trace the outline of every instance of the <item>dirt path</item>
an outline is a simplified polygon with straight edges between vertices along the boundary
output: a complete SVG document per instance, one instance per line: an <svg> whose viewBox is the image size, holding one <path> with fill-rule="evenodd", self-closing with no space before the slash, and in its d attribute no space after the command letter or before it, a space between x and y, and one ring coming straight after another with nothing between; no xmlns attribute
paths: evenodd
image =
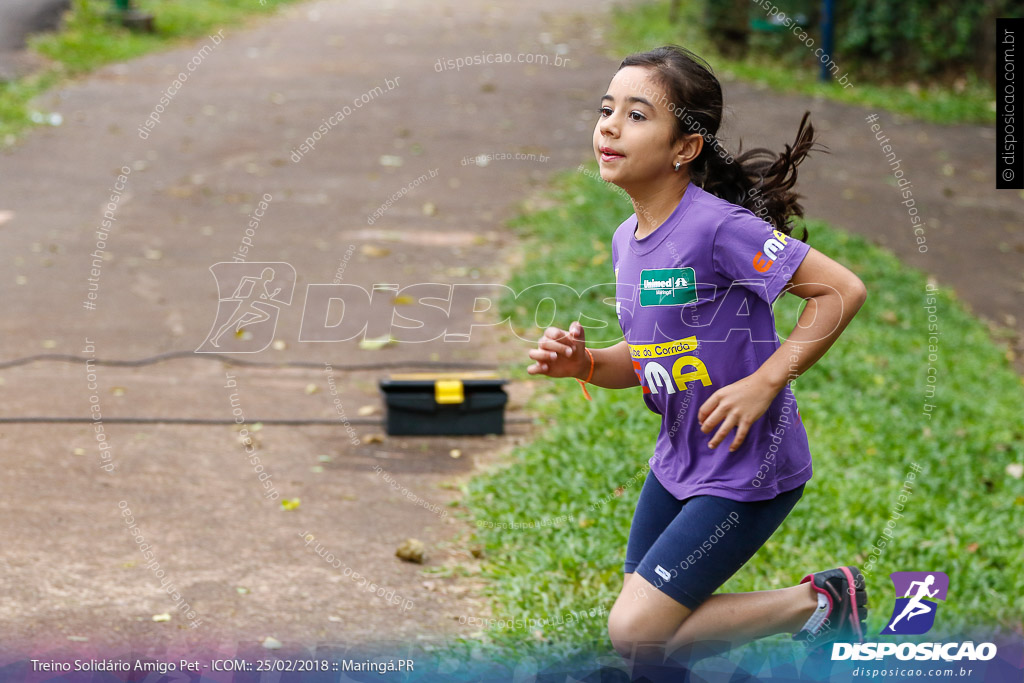
<svg viewBox="0 0 1024 683"><path fill-rule="evenodd" d="M10 0L0 4L0 81L14 78L41 68L47 60L33 52L24 49L26 38L35 33L53 30L59 26L62 13L71 5L70 0Z"/></svg>
<svg viewBox="0 0 1024 683"><path fill-rule="evenodd" d="M601 3L526 2L509 9L489 3L389 3L312 2L196 45L106 68L45 98L40 106L62 113L63 126L38 130L0 158L4 301L0 360L51 352L127 360L200 346L213 324L219 301L210 265L231 260L246 237L253 245L245 261L284 262L297 273L291 305L281 304L276 336L287 348L267 350L246 359L310 362L311 368L246 368L193 358L136 368L77 365L43 362L0 371L3 415L88 415L92 399L104 416L164 416L232 419L240 410L248 426L262 418L339 420L334 426L267 426L258 434L261 463L282 498L302 500L298 509L285 511L266 492L233 426L104 425L110 451L100 451L89 425L2 425L5 483L0 528L7 546L0 575L0 639L10 657L65 650L83 654L231 654L256 648L269 636L291 649L334 645L423 644L478 630L466 618L487 616L472 573L478 562L464 542L470 526L443 506L462 495L450 487L528 433L528 425L514 423L503 438L365 439L381 426L342 423L329 387L333 380L346 419L381 419L377 381L387 370L345 371L342 366L405 360L496 363L525 356L527 346L478 327L466 341L396 344L380 350L360 350L355 342L299 342L307 284L501 283L515 239L500 226L519 202L554 173L586 158L594 94L606 84L612 63L597 55ZM541 55L553 64L501 63L437 70L437 60L488 54ZM427 546L425 568L396 559L395 548L411 536ZM109 195L119 195L96 274L90 268ZM120 510L129 508L164 575L136 548ZM488 318L464 306L452 313L450 332ZM296 162L293 152L338 110L344 112ZM198 616L189 618L161 587L171 580ZM518 154L534 159L462 164L465 156ZM303 541L311 533L343 566L334 568ZM379 598L350 577L347 567L389 590ZM517 414L529 387L511 386L510 417ZM374 312L369 337L388 332L385 315ZM172 86L155 127L138 132ZM373 224L367 217L412 184ZM172 83L195 57L200 62L179 87ZM461 565L471 576L426 575Z"/></svg>

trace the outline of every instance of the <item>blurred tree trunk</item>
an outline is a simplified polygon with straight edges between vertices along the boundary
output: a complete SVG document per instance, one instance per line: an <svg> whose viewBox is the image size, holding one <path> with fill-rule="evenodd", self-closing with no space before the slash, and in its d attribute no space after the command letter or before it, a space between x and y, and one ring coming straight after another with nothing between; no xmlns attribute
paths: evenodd
<svg viewBox="0 0 1024 683"><path fill-rule="evenodd" d="M979 48L975 54L974 66L978 75L988 83L995 84L996 57L997 56L996 45L997 36L995 22L996 18L1006 18L1020 15L1011 12L1009 0L986 0L986 11L978 28L977 35Z"/></svg>
<svg viewBox="0 0 1024 683"><path fill-rule="evenodd" d="M705 0L706 33L721 55L731 58L742 58L746 53L748 44L749 28L749 16L750 0Z"/></svg>

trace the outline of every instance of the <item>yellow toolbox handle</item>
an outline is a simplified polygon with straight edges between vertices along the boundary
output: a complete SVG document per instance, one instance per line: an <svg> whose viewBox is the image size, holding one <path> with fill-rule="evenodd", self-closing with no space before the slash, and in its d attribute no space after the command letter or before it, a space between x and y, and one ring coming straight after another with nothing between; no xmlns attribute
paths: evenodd
<svg viewBox="0 0 1024 683"><path fill-rule="evenodd" d="M438 404L456 404L464 402L464 397L463 382L460 380L437 380L435 383L435 399Z"/></svg>

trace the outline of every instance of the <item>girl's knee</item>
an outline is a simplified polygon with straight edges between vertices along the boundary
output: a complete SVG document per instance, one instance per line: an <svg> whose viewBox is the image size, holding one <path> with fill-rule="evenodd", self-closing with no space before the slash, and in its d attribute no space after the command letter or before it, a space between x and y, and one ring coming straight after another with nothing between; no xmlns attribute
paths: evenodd
<svg viewBox="0 0 1024 683"><path fill-rule="evenodd" d="M637 648L663 647L672 634L666 632L646 614L642 606L630 604L631 601L619 599L613 606L608 619L608 634L613 647L621 656L629 658L637 655Z"/></svg>
<svg viewBox="0 0 1024 683"><path fill-rule="evenodd" d="M613 647L619 655L625 658L630 658L633 654L632 642L635 640L632 623L629 616L625 614L626 610L617 610L614 606L609 614L608 623L608 635Z"/></svg>

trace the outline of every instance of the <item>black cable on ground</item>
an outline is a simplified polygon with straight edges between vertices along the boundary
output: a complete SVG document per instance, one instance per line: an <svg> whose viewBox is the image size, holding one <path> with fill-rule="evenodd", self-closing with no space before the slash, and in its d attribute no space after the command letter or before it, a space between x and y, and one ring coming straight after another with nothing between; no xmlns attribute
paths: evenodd
<svg viewBox="0 0 1024 683"><path fill-rule="evenodd" d="M140 367L178 358L197 357L209 360L218 360L231 365L254 367L293 367L321 369L329 363L305 361L288 361L266 362L246 360L224 354L198 353L191 351L171 351L135 360L104 360L66 354L38 354L0 362L0 370L41 361L55 361L73 363L84 363L91 361L97 365L121 367ZM430 368L451 368L481 370L495 370L494 366L489 364L449 361L420 361L408 360L361 364L339 365L330 364L333 370L369 370L405 367ZM196 425L235 425L235 421L231 419L135 417L104 418L103 422L113 424L173 424ZM352 418L343 422L336 419L281 419L247 420L251 423L259 422L263 424L293 426L354 424L369 425L382 425L383 420L368 418ZM0 417L0 424L86 424L95 422L92 418L57 416L27 416L23 417ZM514 417L504 420L509 424L527 424L532 422L532 418Z"/></svg>
<svg viewBox="0 0 1024 683"><path fill-rule="evenodd" d="M172 424L195 425L237 425L234 419L136 417L104 418L100 421L107 424ZM266 425L301 426L317 425L338 426L346 424L369 425L382 425L384 420L369 418L353 418L342 421L338 419L246 419L249 424L260 423ZM43 416L27 416L25 417L0 417L0 424L90 424L97 421L87 417ZM504 420L505 424L526 424L534 422L530 417L511 417Z"/></svg>
<svg viewBox="0 0 1024 683"><path fill-rule="evenodd" d="M495 366L491 364L451 361L419 361L415 360L343 365L336 365L332 363L305 361L258 361L246 360L225 354L213 353L197 353L193 351L172 351L135 360L107 360L90 358L68 354L38 354L0 362L0 370L28 364L39 361L56 361L72 363L84 363L90 361L97 365L124 367L139 367L177 358L193 357L211 360L218 360L231 365L255 367L280 367L321 368L328 364L333 368L340 370L365 370L386 369L403 367L438 368L455 368L481 370L495 370Z"/></svg>

